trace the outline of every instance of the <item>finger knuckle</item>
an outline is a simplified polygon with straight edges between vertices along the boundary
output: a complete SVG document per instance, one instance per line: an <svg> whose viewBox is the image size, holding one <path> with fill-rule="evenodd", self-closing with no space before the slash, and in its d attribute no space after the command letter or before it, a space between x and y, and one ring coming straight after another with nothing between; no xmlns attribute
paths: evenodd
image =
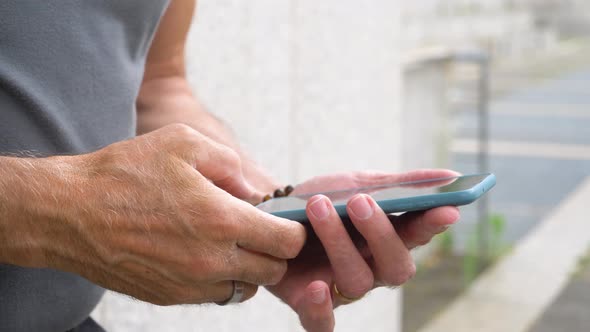
<svg viewBox="0 0 590 332"><path fill-rule="evenodd" d="M235 262L235 256L230 252L221 259L212 255L202 261L202 271L208 271L207 275L209 275L214 278L229 273L230 268Z"/></svg>
<svg viewBox="0 0 590 332"><path fill-rule="evenodd" d="M195 135L196 131L194 129L187 125L182 123L175 123L167 126L166 129L174 135L174 136L182 138L185 137L190 137L194 135Z"/></svg>
<svg viewBox="0 0 590 332"><path fill-rule="evenodd" d="M287 262L283 260L277 262L273 264L269 267L268 275L267 279L265 283L267 285L275 285L279 283L283 278L284 276L287 271Z"/></svg>
<svg viewBox="0 0 590 332"><path fill-rule="evenodd" d="M202 140L202 135L197 131L191 127L185 124L178 123L167 126L169 132L167 133L171 139L169 142L182 148L191 150L193 150L189 148L196 146L200 144Z"/></svg>
<svg viewBox="0 0 590 332"><path fill-rule="evenodd" d="M348 287L344 287L345 295L349 297L358 297L362 296L372 289L374 285L374 276L371 270L367 269L362 269L364 270L360 271L350 279L350 283Z"/></svg>
<svg viewBox="0 0 590 332"><path fill-rule="evenodd" d="M429 243L431 239L429 236L426 236L417 229L415 228L403 228L398 230L398 234L403 241L411 247L421 246L425 245Z"/></svg>
<svg viewBox="0 0 590 332"><path fill-rule="evenodd" d="M238 153L234 150L224 145L219 144L217 153L221 156L222 163L219 167L219 171L222 173L223 177L234 175L238 170L241 170L242 164L241 159Z"/></svg>
<svg viewBox="0 0 590 332"><path fill-rule="evenodd" d="M367 236L367 240L371 243L391 243L392 241L396 241L396 237L400 235L396 234L396 230L392 227L382 231L376 231L377 229L372 230L370 236L368 233Z"/></svg>
<svg viewBox="0 0 590 332"><path fill-rule="evenodd" d="M236 260L231 251L222 256L212 254L202 255L191 260L191 267L188 272L187 280L194 284L211 281L227 275L231 272L231 267L234 266Z"/></svg>
<svg viewBox="0 0 590 332"><path fill-rule="evenodd" d="M242 230L242 226L240 220L235 216L235 212L229 211L223 209L211 213L210 220L215 220L215 226L211 230L213 239L219 241L227 241L234 242L237 240L238 236Z"/></svg>
<svg viewBox="0 0 590 332"><path fill-rule="evenodd" d="M274 262L262 268L259 266L244 266L239 273L240 280L248 280L257 285L269 286L278 284L282 279L287 270L287 265L285 261L279 262Z"/></svg>
<svg viewBox="0 0 590 332"><path fill-rule="evenodd" d="M416 266L411 260L409 263L403 264L401 268L394 270L387 275L384 282L388 285L397 286L401 285L412 279L416 273Z"/></svg>
<svg viewBox="0 0 590 332"><path fill-rule="evenodd" d="M225 163L230 167L236 168L240 168L241 166L241 159L239 155L235 150L228 147L224 145L221 145L220 149L221 149L223 154L225 157Z"/></svg>

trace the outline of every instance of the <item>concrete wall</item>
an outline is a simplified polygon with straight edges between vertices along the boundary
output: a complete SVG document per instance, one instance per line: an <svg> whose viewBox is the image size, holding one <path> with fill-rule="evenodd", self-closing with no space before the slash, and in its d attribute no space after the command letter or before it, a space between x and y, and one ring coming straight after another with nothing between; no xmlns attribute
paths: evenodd
<svg viewBox="0 0 590 332"><path fill-rule="evenodd" d="M408 169L442 167L449 167L449 155L450 129L448 121L448 111L447 98L449 79L448 73L451 59L438 58L429 62L425 57L406 58L403 74L403 110L401 114L401 132L403 139L403 143L401 147L401 157L403 169Z"/></svg>
<svg viewBox="0 0 590 332"><path fill-rule="evenodd" d="M330 0L317 1L311 0L201 0L199 6L199 18L191 33L189 52L191 81L208 108L231 125L247 150L276 176L287 182L295 183L317 174L337 171L368 168L395 171L400 170L402 152L399 37L399 2L386 0L352 1ZM191 306L160 308L108 293L93 315L111 331L300 331L297 317L284 305L263 290L257 297L245 304L233 307ZM374 292L365 300L337 311L337 331L400 331L400 292L382 289Z"/></svg>

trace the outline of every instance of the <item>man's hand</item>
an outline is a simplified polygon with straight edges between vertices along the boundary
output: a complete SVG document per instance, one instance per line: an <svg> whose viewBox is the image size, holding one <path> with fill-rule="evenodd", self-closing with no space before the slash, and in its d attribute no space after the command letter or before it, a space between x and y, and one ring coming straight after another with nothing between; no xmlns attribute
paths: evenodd
<svg viewBox="0 0 590 332"><path fill-rule="evenodd" d="M340 220L334 217L333 208L325 198L315 197L309 200L309 213L314 229L326 250L327 254L319 257L302 255L290 263L286 276L277 286L269 288L298 312L305 327L313 331L331 330L333 323L332 309L340 303L332 301L327 287L335 281L343 295L351 297L359 296L375 286L401 283L412 275L414 268L408 253L408 247L427 242L432 236L457 219L458 213L455 208L441 208L422 213L412 213L404 215L394 222L395 229L381 210L375 207L373 215L366 220L352 220L369 244L359 250L353 245ZM206 112L194 96L186 79L184 48L196 0L179 0L172 1L162 20L152 43L146 64L144 79L137 103L138 115L138 133L146 133L171 123L182 122L198 130L216 141L232 148L240 154L245 162L241 165L246 178L262 192L249 198L240 197L253 203L280 186L243 153L229 131L222 122ZM296 189L309 192L330 190L325 185L337 183L344 188L381 183L401 181L399 175L381 175L357 173L344 176L317 178ZM324 206L329 210L325 219L311 216L312 204L315 208ZM314 302L323 294L325 301L318 304ZM375 237L381 240L382 244L376 245ZM355 259L349 261L345 259L349 254ZM381 254L385 250L394 250L386 254ZM361 198L353 202L361 203Z"/></svg>
<svg viewBox="0 0 590 332"><path fill-rule="evenodd" d="M329 199L320 195L310 198L307 205L307 213L315 234L323 247L321 251L307 246L297 258L289 262L289 268L286 275L279 284L268 287L270 291L286 302L299 314L302 325L309 331L332 331L335 323L333 309L340 305L348 303L350 299L360 298L373 288L383 286L398 286L410 279L415 274L415 267L409 250L419 245L423 245L429 242L433 236L442 232L459 219L459 210L455 207L442 207L423 212L412 212L397 216L386 215L369 195L359 194L352 197L347 203L347 211L355 231L359 233L360 240L350 236ZM327 191L392 183L456 176L454 172L443 170L423 170L400 174L392 174L364 172L318 177L296 187L293 196L320 191ZM336 294L334 284L341 295Z"/></svg>
<svg viewBox="0 0 590 332"><path fill-rule="evenodd" d="M104 287L156 304L200 303L226 300L232 293L232 279L246 282L245 300L254 295L258 285L271 285L279 282L287 269L287 260L298 254L305 240L305 230L300 224L266 214L238 198L246 199L257 194L243 179L239 156L230 149L213 141L184 125L172 125L128 141L117 143L91 154L71 157L57 157L27 161L46 174L45 179L35 178L30 187L45 181L33 190L38 196L18 197L16 201L29 202L19 207L26 217L23 222L14 225L20 232L3 244L1 261L14 264L60 269L78 274ZM0 208L0 220L3 212L10 210Z"/></svg>

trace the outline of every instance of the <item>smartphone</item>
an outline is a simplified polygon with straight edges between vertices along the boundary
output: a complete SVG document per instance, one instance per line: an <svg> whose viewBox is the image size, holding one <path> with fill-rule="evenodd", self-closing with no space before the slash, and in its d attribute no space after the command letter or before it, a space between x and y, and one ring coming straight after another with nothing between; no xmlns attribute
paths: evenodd
<svg viewBox="0 0 590 332"><path fill-rule="evenodd" d="M307 200L316 194L322 194L331 199L337 212L341 218L348 219L346 208L347 201L356 194L361 193L370 194L386 214L425 210L442 206L458 206L470 204L488 192L496 184L496 178L494 174L488 173L486 174L476 174L453 177L439 178L409 182L397 183L327 192L308 193L304 195L292 196L272 199L256 206L261 210L280 217L306 223L308 219L305 211Z"/></svg>

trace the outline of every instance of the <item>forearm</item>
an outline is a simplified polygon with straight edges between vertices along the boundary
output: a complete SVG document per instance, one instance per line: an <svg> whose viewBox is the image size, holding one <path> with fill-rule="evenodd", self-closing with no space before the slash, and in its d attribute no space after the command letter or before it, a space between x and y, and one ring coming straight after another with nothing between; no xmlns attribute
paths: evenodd
<svg viewBox="0 0 590 332"><path fill-rule="evenodd" d="M282 185L274 179L253 160L247 154L240 146L229 127L224 123L206 110L194 95L186 79L179 77L159 79L144 83L137 102L138 118L138 134L146 133L172 123L183 123L195 129L218 142L234 149L240 155L242 162L242 169L247 180L259 190L264 193L270 193Z"/></svg>
<svg viewBox="0 0 590 332"><path fill-rule="evenodd" d="M239 151L239 147L230 129L220 120L211 114L207 112L192 92L190 87L184 78L173 78L163 78L144 83L138 98L137 107L138 116L137 127L137 132L139 135L147 133L172 123L183 123L188 125L218 142Z"/></svg>
<svg viewBox="0 0 590 332"><path fill-rule="evenodd" d="M48 263L49 248L53 241L57 242L64 240L57 237L49 238L50 233L57 233L61 226L60 220L64 212L68 210L67 202L72 201L68 183L74 181L72 174L73 167L71 163L72 157L36 158L22 158L0 157L0 263L6 263L23 266L38 267L46 267Z"/></svg>

